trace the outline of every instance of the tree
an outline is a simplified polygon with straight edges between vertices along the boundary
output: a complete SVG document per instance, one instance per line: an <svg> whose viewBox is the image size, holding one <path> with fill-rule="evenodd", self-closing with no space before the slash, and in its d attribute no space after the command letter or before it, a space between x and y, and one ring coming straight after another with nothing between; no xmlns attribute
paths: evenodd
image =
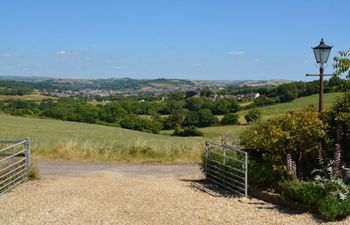
<svg viewBox="0 0 350 225"><path fill-rule="evenodd" d="M262 115L261 111L257 109L251 109L253 110L249 110L247 114L245 115L245 119L247 123L251 123L259 121L261 119Z"/></svg>
<svg viewBox="0 0 350 225"><path fill-rule="evenodd" d="M187 116L187 114L188 110L182 108L175 111L167 117L162 118L164 129L173 129L177 126L179 126L183 124Z"/></svg>
<svg viewBox="0 0 350 225"><path fill-rule="evenodd" d="M226 113L230 112L230 108L231 106L229 102L227 100L223 99L218 99L220 100L215 101L214 106L212 112L216 115L222 115Z"/></svg>
<svg viewBox="0 0 350 225"><path fill-rule="evenodd" d="M191 127L185 127L184 129L180 129L179 127L176 128L173 134L173 136L202 136L205 134L202 131L198 130L199 129L193 126L189 126Z"/></svg>
<svg viewBox="0 0 350 225"><path fill-rule="evenodd" d="M114 102L107 104L101 108L99 112L99 116L102 121L110 122L111 123L118 122L123 119L126 118L127 114L127 113L123 107L118 103L117 102Z"/></svg>
<svg viewBox="0 0 350 225"><path fill-rule="evenodd" d="M218 119L213 115L209 109L202 109L198 111L199 118L199 122L198 126L201 127L205 127L213 125L217 123L218 121Z"/></svg>
<svg viewBox="0 0 350 225"><path fill-rule="evenodd" d="M340 53L339 51L339 56L335 57L334 58L335 63L333 66L333 67L336 71L335 70L335 74L339 76L343 74L345 74L348 79L350 79L350 51L341 51ZM347 82L344 88L349 89L350 87L350 83L348 82Z"/></svg>
<svg viewBox="0 0 350 225"><path fill-rule="evenodd" d="M293 100L297 98L299 93L298 89L296 85L292 83L288 84L283 84L278 86L277 89L277 94L279 97L281 102L288 102Z"/></svg>
<svg viewBox="0 0 350 225"><path fill-rule="evenodd" d="M221 121L221 124L224 125L238 125L240 124L239 120L239 116L237 114L233 113L228 113L224 115Z"/></svg>
<svg viewBox="0 0 350 225"><path fill-rule="evenodd" d="M346 74L349 79L350 77L350 51L341 51L340 50L339 55L340 56L334 57L335 64L333 66L336 70L335 72L338 76L342 74Z"/></svg>

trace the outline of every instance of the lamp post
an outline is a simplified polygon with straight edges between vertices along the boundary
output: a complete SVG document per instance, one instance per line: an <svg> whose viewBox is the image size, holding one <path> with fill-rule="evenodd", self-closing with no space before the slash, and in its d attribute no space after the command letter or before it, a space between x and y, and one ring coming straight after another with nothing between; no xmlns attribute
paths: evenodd
<svg viewBox="0 0 350 225"><path fill-rule="evenodd" d="M322 38L318 46L312 48L314 53L317 64L319 64L320 67L319 74L306 74L306 76L319 76L319 83L320 87L319 98L319 112L322 112L323 110L323 77L326 76L333 76L333 74L324 74L324 64L327 63L331 50L333 46L326 45L323 40Z"/></svg>

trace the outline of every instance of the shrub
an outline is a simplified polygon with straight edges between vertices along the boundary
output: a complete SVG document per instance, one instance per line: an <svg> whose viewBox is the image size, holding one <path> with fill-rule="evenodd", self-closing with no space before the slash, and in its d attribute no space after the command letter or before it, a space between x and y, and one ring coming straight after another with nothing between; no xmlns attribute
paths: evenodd
<svg viewBox="0 0 350 225"><path fill-rule="evenodd" d="M239 116L237 114L233 113L228 113L224 115L221 121L221 124L224 125L238 125L240 124L239 120Z"/></svg>
<svg viewBox="0 0 350 225"><path fill-rule="evenodd" d="M176 128L173 134L173 136L184 136L182 137L189 136L202 136L204 135L202 131L198 130L196 127L192 126L188 127L183 128L185 129L181 129L178 127Z"/></svg>
<svg viewBox="0 0 350 225"><path fill-rule="evenodd" d="M326 195L326 191L324 185L322 185L322 183L314 181L310 182L300 181L285 181L281 183L280 182L281 193L284 197L303 203L305 203L311 205L318 205L321 198L322 199Z"/></svg>
<svg viewBox="0 0 350 225"><path fill-rule="evenodd" d="M275 117L259 123L247 130L242 136L242 138L247 148L254 149L257 151L261 152L263 163L272 164L273 170L279 174L279 178L282 179L294 174L299 178L306 178L310 176L312 170L318 167L319 163L319 157L322 152L322 148L321 143L325 141L326 135L324 130L325 126L320 117L319 113L311 108L300 111L287 113L281 116Z"/></svg>
<svg viewBox="0 0 350 225"><path fill-rule="evenodd" d="M350 197L343 192L348 192L349 188L340 181L339 180L329 179L330 180L315 181L311 181L307 182L303 181L285 181L280 184L281 192L283 196L296 201L302 203L316 207L321 214L324 219L331 221L341 219L350 214Z"/></svg>
<svg viewBox="0 0 350 225"><path fill-rule="evenodd" d="M248 122L246 123L251 123L259 121L262 117L262 114L260 110L256 109L251 109L253 110L249 110L247 114L245 116L245 120Z"/></svg>
<svg viewBox="0 0 350 225"><path fill-rule="evenodd" d="M261 188L264 187L270 187L274 186L277 182L277 176L275 172L273 170L272 165L264 164L257 162L254 160L249 160L248 165L248 169L249 185L253 185L253 186Z"/></svg>
<svg viewBox="0 0 350 225"><path fill-rule="evenodd" d="M327 124L327 132L330 137L333 141L333 144L337 143L340 144L342 149L345 150L350 149L350 93L348 93L343 96L343 98L339 99L331 109L331 110L325 113L325 120ZM343 156L342 161L349 163L350 161L350 151L343 151Z"/></svg>

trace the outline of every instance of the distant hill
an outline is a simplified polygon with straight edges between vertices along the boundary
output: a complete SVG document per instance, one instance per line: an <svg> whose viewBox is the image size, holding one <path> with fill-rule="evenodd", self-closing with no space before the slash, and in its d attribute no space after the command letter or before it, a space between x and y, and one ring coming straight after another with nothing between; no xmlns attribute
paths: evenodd
<svg viewBox="0 0 350 225"><path fill-rule="evenodd" d="M117 90L121 91L126 90L151 91L174 90L185 90L207 88L219 88L232 87L230 88L249 87L274 86L284 83L292 82L287 80L260 80L258 81L250 80L233 81L205 80L168 79L164 78L150 79L115 78L97 79L80 79L58 78L42 77L34 76L30 77L12 76L0 76L0 80L7 80L31 82L38 88L49 89L81 90L82 89L94 89Z"/></svg>

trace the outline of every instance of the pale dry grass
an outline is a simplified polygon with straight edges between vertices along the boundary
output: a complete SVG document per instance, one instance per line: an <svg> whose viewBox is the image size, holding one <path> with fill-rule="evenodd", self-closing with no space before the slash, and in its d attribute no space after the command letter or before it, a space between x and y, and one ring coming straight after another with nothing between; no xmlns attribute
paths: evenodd
<svg viewBox="0 0 350 225"><path fill-rule="evenodd" d="M39 101L37 102L47 99L51 99L55 100L58 98L47 96L45 96L38 93L32 93L34 94L20 96L14 95L0 95L0 100L24 100Z"/></svg>
<svg viewBox="0 0 350 225"><path fill-rule="evenodd" d="M119 128L106 126L72 122L44 119L16 117L4 115L0 115L0 125L2 128L0 135L0 139L22 139L28 136L31 138L32 150L34 156L38 158L86 160L100 160L134 162L178 162L189 163L200 162L200 153L204 148L204 139L191 137L174 137L162 135L158 135Z"/></svg>
<svg viewBox="0 0 350 225"><path fill-rule="evenodd" d="M178 146L174 148L173 144L166 142L162 145L157 147L150 147L147 142L139 138L135 142L134 144L127 146L117 146L107 143L102 144L100 143L94 143L88 140L80 141L82 140L68 140L60 141L50 149L37 149L34 152L34 156L38 158L73 160L102 161L136 162L151 162L174 163L198 163L204 148L203 144L199 143L190 148Z"/></svg>

